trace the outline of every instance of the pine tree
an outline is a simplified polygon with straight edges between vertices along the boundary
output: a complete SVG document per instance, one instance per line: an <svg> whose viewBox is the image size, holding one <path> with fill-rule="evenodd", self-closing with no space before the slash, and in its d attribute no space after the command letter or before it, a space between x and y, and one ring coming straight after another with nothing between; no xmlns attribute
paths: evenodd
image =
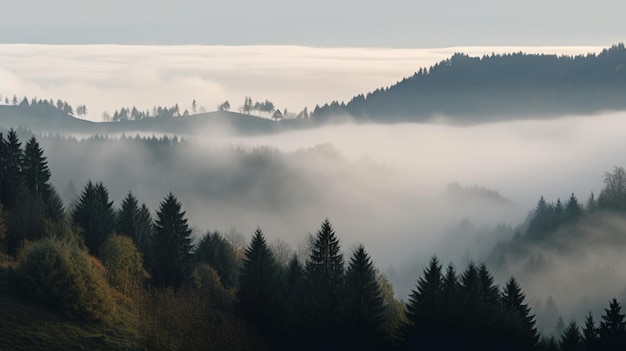
<svg viewBox="0 0 626 351"><path fill-rule="evenodd" d="M45 200L49 194L50 188L49 180L51 175L46 159L43 155L43 152L34 136L29 140L25 146L23 159L22 160L22 171L27 189L35 196Z"/></svg>
<svg viewBox="0 0 626 351"><path fill-rule="evenodd" d="M609 308L605 310L605 314L601 315L602 320L600 323L598 330L600 344L604 350L621 350L626 349L626 323L624 320L625 316L621 312L621 306L617 300L613 298L610 303Z"/></svg>
<svg viewBox="0 0 626 351"><path fill-rule="evenodd" d="M137 215L137 229L134 240L138 249L143 256L144 260L144 265L151 266L153 259L153 251L152 238L154 225L152 216L148 207L144 204L142 204Z"/></svg>
<svg viewBox="0 0 626 351"><path fill-rule="evenodd" d="M383 339L381 329L385 312L381 290L377 280L376 273L372 261L361 244L351 258L350 263L345 276L346 296L345 305L347 336L349 345L363 349L376 349L380 347Z"/></svg>
<svg viewBox="0 0 626 351"><path fill-rule="evenodd" d="M144 257L144 261L148 261L150 248L150 238L153 227L152 218L148 209L143 203L140 208L138 201L134 195L130 191L122 202L121 207L117 214L117 218L116 229L117 233L130 236L135 245Z"/></svg>
<svg viewBox="0 0 626 351"><path fill-rule="evenodd" d="M501 297L502 307L505 313L510 317L515 328L510 335L511 343L516 349L523 350L534 349L538 342L539 336L536 329L534 315L531 315L531 310L525 302L525 295L515 279L512 276L504 287Z"/></svg>
<svg viewBox="0 0 626 351"><path fill-rule="evenodd" d="M593 316L590 311L585 318L585 325L583 329L583 336L584 350L587 351L597 350L599 346L598 343L598 332L595 326L595 322L594 321Z"/></svg>
<svg viewBox="0 0 626 351"><path fill-rule="evenodd" d="M441 307L443 328L444 328L452 332L458 328L458 321L459 315L458 311L459 305L459 284L454 266L450 263L447 268L442 280Z"/></svg>
<svg viewBox="0 0 626 351"><path fill-rule="evenodd" d="M271 329L273 321L272 315L276 293L276 273L277 265L261 229L257 228L248 247L245 252L245 256L240 276L240 283L237 295L240 309L247 319L260 328L265 329Z"/></svg>
<svg viewBox="0 0 626 351"><path fill-rule="evenodd" d="M575 320L571 320L563 332L559 343L561 350L574 351L581 351L583 347L582 338L579 329Z"/></svg>
<svg viewBox="0 0 626 351"><path fill-rule="evenodd" d="M122 202L120 210L118 211L116 227L116 231L118 234L130 236L133 240L136 246L137 244L134 239L136 235L137 227L137 219L139 212L139 207L138 202L134 195L129 191L127 195Z"/></svg>
<svg viewBox="0 0 626 351"><path fill-rule="evenodd" d="M153 263L152 276L154 285L162 287L167 286L178 288L188 277L190 273L191 246L191 230L188 225L187 220L181 204L175 196L170 192L161 203L154 226L153 239Z"/></svg>
<svg viewBox="0 0 626 351"><path fill-rule="evenodd" d="M478 270L473 262L470 262L460 277L459 292L460 296L462 319L464 322L464 327L470 327L474 326L477 318L481 312L480 310L481 292L481 286L478 274Z"/></svg>
<svg viewBox="0 0 626 351"><path fill-rule="evenodd" d="M573 221L579 218L583 215L583 211L581 206L578 202L576 196L572 193L566 205L564 212L565 219L568 221Z"/></svg>
<svg viewBox="0 0 626 351"><path fill-rule="evenodd" d="M423 277L418 278L417 287L410 293L406 308L406 312L409 323L406 337L409 338L416 333L421 334L424 330L427 336L433 328L437 329L440 328L441 307L441 303L443 284L443 279L441 271L442 268L437 257L433 256L430 261L428 267L424 270Z"/></svg>
<svg viewBox="0 0 626 351"><path fill-rule="evenodd" d="M317 342L324 342L332 339L340 333L341 319L340 299L343 286L344 272L344 262L339 243L334 231L328 219L325 219L316 235L309 258L306 263L305 274L308 294L307 311L309 318L309 332L315 336Z"/></svg>
<svg viewBox="0 0 626 351"><path fill-rule="evenodd" d="M115 214L113 208L113 202L109 202L108 191L101 182L94 185L90 180L83 190L79 199L72 212L72 217L73 223L79 226L83 231L84 241L91 255L98 255L101 246L112 233L115 225Z"/></svg>
<svg viewBox="0 0 626 351"><path fill-rule="evenodd" d="M3 141L0 150L2 153L1 158L2 162L2 166L0 178L2 182L0 185L0 191L2 203L6 210L11 210L15 204L20 193L24 185L22 174L22 163L23 153L21 149L21 144L15 130L11 129L7 135L6 141Z"/></svg>

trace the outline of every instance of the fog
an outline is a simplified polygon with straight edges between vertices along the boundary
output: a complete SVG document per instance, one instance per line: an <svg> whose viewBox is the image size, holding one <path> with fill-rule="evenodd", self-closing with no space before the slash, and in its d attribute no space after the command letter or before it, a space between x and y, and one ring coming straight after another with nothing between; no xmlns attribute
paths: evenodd
<svg viewBox="0 0 626 351"><path fill-rule="evenodd" d="M306 106L309 110L332 100L347 101L356 95L391 85L424 67L429 67L457 52L478 55L524 51L528 53L583 54L602 51L602 47L578 46L562 47L459 47L424 49L360 48L335 48L292 46L212 46L190 45L165 46L149 45L56 45L0 44L0 95L11 99L12 95L66 100L73 105L86 104L88 111L87 119L100 121L103 112L107 111L112 115L114 110L134 106L144 111L155 106L172 106L178 102L182 111L191 108L192 100L209 111L215 110L217 105L228 100L235 111L242 105L245 97L250 96L256 100L270 99L278 109L299 112Z"/></svg>
<svg viewBox="0 0 626 351"><path fill-rule="evenodd" d="M328 217L335 228L345 255L361 242L371 254L377 267L389 276L399 297L406 297L430 257L435 253L444 264L452 261L460 272L468 261L484 262L499 241L508 241L513 233L496 234L491 229L503 222L514 228L521 224L542 194L548 201L565 200L574 192L583 204L591 192L598 194L602 186L602 175L617 165L626 165L625 113L608 113L604 115L569 117L553 120L530 120L467 126L432 124L365 125L351 123L256 137L211 134L207 130L183 136L185 142L173 146L150 148L144 143L121 140L73 142L43 137L42 141L52 173L52 181L63 196L71 179L79 191L88 179L105 182L117 207L129 189L155 212L164 196L171 190L180 199L197 236L214 229L224 233L234 230L249 237L257 226L262 227L270 242L282 239L295 251L301 250L309 234L315 233L324 219ZM617 250L607 257L605 246L580 251L582 259L559 251L535 248L556 265L530 276L526 270L528 257L515 258L504 268L493 268L501 285L512 273L520 278L531 302L544 304L549 295L554 298L562 315L580 317L581 300L592 301L587 308L607 304L606 296L620 295L625 289L621 281L623 262ZM588 282L572 272L588 272L602 292L590 294Z"/></svg>

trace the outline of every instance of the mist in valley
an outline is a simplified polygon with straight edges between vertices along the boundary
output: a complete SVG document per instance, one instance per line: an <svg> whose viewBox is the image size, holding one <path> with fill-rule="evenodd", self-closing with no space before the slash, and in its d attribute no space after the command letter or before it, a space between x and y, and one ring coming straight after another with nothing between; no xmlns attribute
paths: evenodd
<svg viewBox="0 0 626 351"><path fill-rule="evenodd" d="M583 204L592 192L597 195L601 190L603 173L625 163L626 142L620 132L626 125L623 112L603 115L570 117L555 120L506 122L463 127L434 124L369 125L349 123L255 137L245 137L225 134L223 130L203 130L177 136L175 141L139 140L125 136L112 136L107 139L66 139L42 136L41 141L52 172L52 182L67 201L78 194L88 180L102 181L109 190L117 208L129 189L154 211L170 190L182 201L197 239L207 231L237 232L249 239L256 227L261 227L272 244L303 255L309 234L315 233L326 217L333 223L346 256L360 243L371 253L377 267L390 278L398 297L406 298L431 256L436 254L444 264L452 262L461 272L469 261L487 262L501 285L512 275L520 280L541 323L554 317L543 316L547 299L551 296L563 318L582 317L588 309L606 305L609 298L625 293L621 268L625 259L621 258L619 247L594 238L619 227L622 217L598 218L575 229L586 239L569 241L569 246L530 247L527 255L511 257L505 265L490 259L496 244L509 242L521 227L541 195L551 202L565 201L573 192ZM528 270L528 261L539 254L548 264L542 269ZM70 181L74 184L76 193L67 188Z"/></svg>

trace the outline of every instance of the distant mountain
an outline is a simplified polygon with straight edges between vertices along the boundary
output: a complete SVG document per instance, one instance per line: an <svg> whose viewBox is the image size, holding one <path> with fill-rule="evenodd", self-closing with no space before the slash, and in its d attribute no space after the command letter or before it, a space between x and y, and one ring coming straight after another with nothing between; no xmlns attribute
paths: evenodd
<svg viewBox="0 0 626 351"><path fill-rule="evenodd" d="M622 43L604 50L599 54L568 56L517 53L474 57L459 53L426 69L422 69L392 86L356 96L347 103L332 102L315 108L311 117L319 122L350 116L357 120L379 122L428 121L441 116L454 123L472 123L492 120L545 117L569 114L586 114L612 110L626 110L626 49Z"/></svg>
<svg viewBox="0 0 626 351"><path fill-rule="evenodd" d="M48 105L44 109L37 106L19 105L0 106L0 128L6 129L11 128L21 128L30 130L36 133L58 133L62 134L69 133L87 134L148 133L166 133L182 135L203 132L210 134L212 130L227 131L240 135L263 134L275 132L281 127L274 121L238 113L225 111L218 111L182 117L158 118L147 118L140 120L134 120L115 122L95 122L79 119L67 113Z"/></svg>

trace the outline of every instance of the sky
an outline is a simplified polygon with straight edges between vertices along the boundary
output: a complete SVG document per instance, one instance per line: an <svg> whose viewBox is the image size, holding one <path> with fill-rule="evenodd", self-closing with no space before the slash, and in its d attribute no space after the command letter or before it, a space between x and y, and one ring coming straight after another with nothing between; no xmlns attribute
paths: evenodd
<svg viewBox="0 0 626 351"><path fill-rule="evenodd" d="M626 11L626 2L613 0L581 1L564 0L542 1L451 0L446 2L394 0L386 1L358 0L297 2L285 0L249 1L233 0L186 0L182 1L160 0L94 0L90 1L74 0L22 0L2 3L1 7L3 15L0 24L0 43L87 44L172 44L247 45L254 44L350 47L406 47L411 48L469 46L605 45L625 40L626 28L623 24L623 15Z"/></svg>

